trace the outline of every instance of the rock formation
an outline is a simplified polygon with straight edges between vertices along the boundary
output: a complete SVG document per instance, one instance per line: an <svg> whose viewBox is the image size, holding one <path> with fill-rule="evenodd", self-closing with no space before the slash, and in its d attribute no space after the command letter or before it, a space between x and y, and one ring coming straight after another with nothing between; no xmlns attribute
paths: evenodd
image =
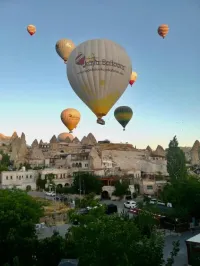
<svg viewBox="0 0 200 266"><path fill-rule="evenodd" d="M34 148L39 146L37 139L35 139L32 144L31 147Z"/></svg>
<svg viewBox="0 0 200 266"><path fill-rule="evenodd" d="M150 146L148 145L146 148L146 149L151 155L152 151L152 150Z"/></svg>
<svg viewBox="0 0 200 266"><path fill-rule="evenodd" d="M54 134L50 141L50 143L57 143L57 139L55 135Z"/></svg>
<svg viewBox="0 0 200 266"><path fill-rule="evenodd" d="M12 149L12 151L10 157L11 160L14 161L15 165L18 166L21 162L22 164L26 161L26 157L28 153L28 150L26 142L25 134L23 133L22 133L20 138L18 137L17 137L13 140L11 145Z"/></svg>
<svg viewBox="0 0 200 266"><path fill-rule="evenodd" d="M88 143L88 144L92 143L90 144L93 145L97 144L97 142L93 134L91 133L89 133L87 137Z"/></svg>
<svg viewBox="0 0 200 266"><path fill-rule="evenodd" d="M80 142L78 138L76 137L75 137L72 142L72 143L77 144L81 143Z"/></svg>
<svg viewBox="0 0 200 266"><path fill-rule="evenodd" d="M86 136L84 136L81 141L81 144L86 145L88 144L88 141Z"/></svg>
<svg viewBox="0 0 200 266"><path fill-rule="evenodd" d="M98 150L94 147L93 147L90 152L89 155L89 168L94 169L101 169L102 167L102 162L100 154Z"/></svg>
<svg viewBox="0 0 200 266"><path fill-rule="evenodd" d="M165 151L162 146L158 145L156 149L153 153L154 156L163 157L165 157Z"/></svg>
<svg viewBox="0 0 200 266"><path fill-rule="evenodd" d="M33 147L29 155L29 161L34 160L43 160L45 159L44 155L40 149L36 146L34 147Z"/></svg>
<svg viewBox="0 0 200 266"><path fill-rule="evenodd" d="M194 143L192 148L190 152L191 154L191 164L196 165L194 164L199 164L200 159L199 156L200 148L200 144L198 140L197 139Z"/></svg>
<svg viewBox="0 0 200 266"><path fill-rule="evenodd" d="M72 142L70 138L68 136L65 140L66 143L71 143Z"/></svg>
<svg viewBox="0 0 200 266"><path fill-rule="evenodd" d="M40 146L44 144L43 143L42 138L39 143Z"/></svg>

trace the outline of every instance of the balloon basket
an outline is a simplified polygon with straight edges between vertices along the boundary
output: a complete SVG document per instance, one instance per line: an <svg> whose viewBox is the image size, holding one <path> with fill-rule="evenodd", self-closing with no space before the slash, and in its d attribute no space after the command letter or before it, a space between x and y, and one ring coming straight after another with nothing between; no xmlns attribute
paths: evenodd
<svg viewBox="0 0 200 266"><path fill-rule="evenodd" d="M69 133L73 133L73 131L69 131Z"/></svg>
<svg viewBox="0 0 200 266"><path fill-rule="evenodd" d="M105 121L103 119L99 118L97 119L97 123L101 125L105 125Z"/></svg>
<svg viewBox="0 0 200 266"><path fill-rule="evenodd" d="M125 131L125 128L122 130Z"/></svg>

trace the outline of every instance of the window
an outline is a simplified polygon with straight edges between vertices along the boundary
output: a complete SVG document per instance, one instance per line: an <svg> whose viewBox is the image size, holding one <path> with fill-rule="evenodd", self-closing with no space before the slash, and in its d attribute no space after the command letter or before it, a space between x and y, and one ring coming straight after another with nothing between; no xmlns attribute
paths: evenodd
<svg viewBox="0 0 200 266"><path fill-rule="evenodd" d="M32 175L30 175L30 178L32 178Z"/></svg>
<svg viewBox="0 0 200 266"><path fill-rule="evenodd" d="M15 177L18 179L18 176Z"/></svg>
<svg viewBox="0 0 200 266"><path fill-rule="evenodd" d="M28 178L28 175L26 175L26 178Z"/></svg>
<svg viewBox="0 0 200 266"><path fill-rule="evenodd" d="M153 186L151 185L147 185L147 190L153 190Z"/></svg>
<svg viewBox="0 0 200 266"><path fill-rule="evenodd" d="M10 179L12 179L12 176L10 176Z"/></svg>
<svg viewBox="0 0 200 266"><path fill-rule="evenodd" d="M8 180L8 176L6 176L7 181Z"/></svg>

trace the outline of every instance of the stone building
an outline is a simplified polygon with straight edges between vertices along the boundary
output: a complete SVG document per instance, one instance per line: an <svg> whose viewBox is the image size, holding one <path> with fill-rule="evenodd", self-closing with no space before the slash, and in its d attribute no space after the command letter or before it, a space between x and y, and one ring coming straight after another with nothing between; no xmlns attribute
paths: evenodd
<svg viewBox="0 0 200 266"><path fill-rule="evenodd" d="M7 188L18 188L24 190L35 190L36 188L36 180L38 176L38 172L34 170L30 170L26 171L24 168L23 170L17 171L5 171L1 172L0 177L0 186L2 189Z"/></svg>

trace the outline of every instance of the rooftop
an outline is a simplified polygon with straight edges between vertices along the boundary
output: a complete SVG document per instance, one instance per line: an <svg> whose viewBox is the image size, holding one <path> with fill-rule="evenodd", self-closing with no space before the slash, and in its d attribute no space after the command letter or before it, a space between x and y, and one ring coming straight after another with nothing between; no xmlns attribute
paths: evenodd
<svg viewBox="0 0 200 266"><path fill-rule="evenodd" d="M200 234L198 234L186 240L187 242L200 243Z"/></svg>

